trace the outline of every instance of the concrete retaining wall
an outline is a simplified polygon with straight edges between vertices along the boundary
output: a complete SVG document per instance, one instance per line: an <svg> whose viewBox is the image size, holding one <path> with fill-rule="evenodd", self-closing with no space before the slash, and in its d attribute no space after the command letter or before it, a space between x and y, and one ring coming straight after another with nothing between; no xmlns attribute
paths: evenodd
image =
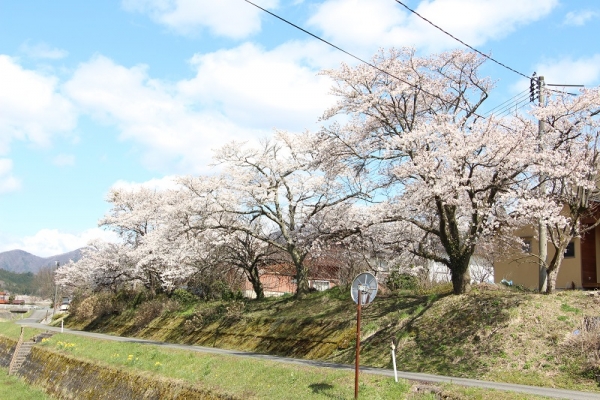
<svg viewBox="0 0 600 400"><path fill-rule="evenodd" d="M164 399L181 399L234 400L234 397L211 392L185 382L159 377L155 375L134 373L76 359L35 346L18 373L31 385L42 388L49 394L60 399L76 399L80 400L89 399L112 399L116 400L137 399L159 400ZM16 345L16 341L0 336L0 365L7 368Z"/></svg>

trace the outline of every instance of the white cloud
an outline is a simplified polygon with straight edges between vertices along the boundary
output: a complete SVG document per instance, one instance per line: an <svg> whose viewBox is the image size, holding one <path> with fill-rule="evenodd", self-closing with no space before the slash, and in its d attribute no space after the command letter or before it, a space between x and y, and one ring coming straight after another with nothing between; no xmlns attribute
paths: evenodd
<svg viewBox="0 0 600 400"><path fill-rule="evenodd" d="M57 165L58 166L71 166L75 165L75 156L71 154L59 154L53 158L53 164Z"/></svg>
<svg viewBox="0 0 600 400"><path fill-rule="evenodd" d="M152 189L159 191L169 190L170 189L177 189L181 186L176 182L177 176L164 176L166 177L152 179L141 183L121 180L119 180L112 185L110 189L121 189L129 191L134 190L141 188Z"/></svg>
<svg viewBox="0 0 600 400"><path fill-rule="evenodd" d="M75 126L76 116L70 102L57 92L57 78L46 76L34 71L24 69L8 56L0 55L0 111L0 133L0 154L6 153L13 139L29 140L35 144L44 146L49 144L52 136L57 133L69 131Z"/></svg>
<svg viewBox="0 0 600 400"><path fill-rule="evenodd" d="M5 251L17 249L23 250L40 257L47 257L72 251L85 246L93 239L99 239L110 242L118 242L119 238L114 232L105 230L98 228L92 228L78 234L73 234L61 232L55 229L43 229L33 235L10 241L0 244L0 251Z"/></svg>
<svg viewBox="0 0 600 400"><path fill-rule="evenodd" d="M599 16L598 12L587 10L580 10L582 11L568 12L566 15L563 22L564 25L578 26L582 26L590 20Z"/></svg>
<svg viewBox="0 0 600 400"><path fill-rule="evenodd" d="M247 3L235 0L123 0L122 4L125 10L144 13L156 22L166 26L180 34L186 35L193 34L204 28L208 30L215 35L239 39L260 31L262 11ZM279 0L263 0L260 5L265 8L276 8Z"/></svg>
<svg viewBox="0 0 600 400"><path fill-rule="evenodd" d="M80 66L70 81L65 84L65 91L83 111L106 123L116 125L121 131L121 139L126 140L133 140L145 146L144 162L148 168L160 170L173 170L173 164L177 164L176 169L193 172L203 169L212 158L211 150L222 142L233 139L241 130L221 114L196 110L193 105L178 97L174 87L152 79L147 75L145 66L125 68L104 57L99 56Z"/></svg>
<svg viewBox="0 0 600 400"><path fill-rule="evenodd" d="M343 47L372 54L380 47L389 47L412 46L425 51L436 51L463 46L405 9L400 5L390 0L372 0L368 2L356 0L327 0L318 7L316 13L310 18L309 23L323 31L326 36ZM558 5L558 0L537 0L533 1L511 0L424 0L419 3L415 11L455 36L473 46L481 46L489 41L503 38L521 25L535 21L549 14L552 9Z"/></svg>
<svg viewBox="0 0 600 400"><path fill-rule="evenodd" d="M600 82L600 53L590 57L577 59L566 58L554 60L545 61L536 65L535 69L539 74L544 76L546 83L561 84L571 84L598 85Z"/></svg>
<svg viewBox="0 0 600 400"><path fill-rule="evenodd" d="M233 49L223 50L208 54L195 56L191 61L197 69L196 77L188 81L179 82L178 88L183 95L206 106L217 107L227 116L240 125L266 129L277 128L292 130L303 130L315 123L323 111L332 104L333 98L327 95L332 84L328 78L316 75L321 67L330 66L331 54L328 48L317 42L289 42L267 52L256 45L247 43Z"/></svg>
<svg viewBox="0 0 600 400"><path fill-rule="evenodd" d="M249 43L230 50L195 56L191 63L198 70L195 78L171 84L151 78L144 65L126 68L103 56L97 56L78 67L71 80L64 85L65 92L81 110L108 124L115 124L121 131L121 138L144 144L144 163L150 168L170 173L191 173L205 171L212 160L212 150L232 140L251 141L271 134L273 129L302 130L315 122L332 99L326 96L331 83L324 77L317 76L317 64L325 62L329 50L317 44L289 43L268 52Z"/></svg>
<svg viewBox="0 0 600 400"><path fill-rule="evenodd" d="M13 164L11 159L0 159L0 193L4 193L18 190L21 186L20 180L13 176L11 172Z"/></svg>
<svg viewBox="0 0 600 400"><path fill-rule="evenodd" d="M39 59L60 59L66 57L69 53L67 51L59 48L54 48L43 42L35 44L31 44L28 42L24 42L20 47L20 51L28 56L32 58Z"/></svg>

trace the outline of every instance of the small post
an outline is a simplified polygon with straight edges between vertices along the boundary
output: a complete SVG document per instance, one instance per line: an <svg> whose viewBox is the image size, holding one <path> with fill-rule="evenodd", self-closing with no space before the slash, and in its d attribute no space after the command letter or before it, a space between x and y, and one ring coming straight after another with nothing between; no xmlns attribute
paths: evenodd
<svg viewBox="0 0 600 400"><path fill-rule="evenodd" d="M396 347L395 342L395 338L392 338L391 347L392 354L392 358L394 373L395 381L397 384L398 380L397 370L396 363L395 349Z"/></svg>
<svg viewBox="0 0 600 400"><path fill-rule="evenodd" d="M362 303L361 294L361 288L359 285L357 292L357 329L356 338L355 373L355 387L354 400L358 399L359 383L359 366L360 344L360 340L361 318L361 301Z"/></svg>
<svg viewBox="0 0 600 400"><path fill-rule="evenodd" d="M61 320L61 333L64 333L64 320Z"/></svg>

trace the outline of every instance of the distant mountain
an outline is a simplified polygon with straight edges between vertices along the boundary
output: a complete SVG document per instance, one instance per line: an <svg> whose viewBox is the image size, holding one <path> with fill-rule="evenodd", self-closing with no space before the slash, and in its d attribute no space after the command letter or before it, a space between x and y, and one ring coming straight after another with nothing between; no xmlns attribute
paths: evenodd
<svg viewBox="0 0 600 400"><path fill-rule="evenodd" d="M56 261L57 261L62 265L69 262L69 260L77 261L82 258L81 248L70 252L49 257L39 257L22 250L13 250L4 252L0 252L0 268L9 271L17 273L22 273L31 272L35 274L42 268L48 266L54 266Z"/></svg>

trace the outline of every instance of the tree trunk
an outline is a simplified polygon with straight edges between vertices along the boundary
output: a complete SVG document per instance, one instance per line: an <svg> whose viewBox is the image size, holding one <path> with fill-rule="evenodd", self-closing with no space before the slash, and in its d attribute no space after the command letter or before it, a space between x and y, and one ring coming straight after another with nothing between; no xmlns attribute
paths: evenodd
<svg viewBox="0 0 600 400"><path fill-rule="evenodd" d="M466 269L465 266L455 270L451 269L451 275L453 287L453 292L455 295L469 293L471 289L471 282L470 271L467 263Z"/></svg>
<svg viewBox="0 0 600 400"><path fill-rule="evenodd" d="M252 285L253 289L258 300L264 299L264 289L262 283L260 279L258 268L253 267L247 270L247 275L248 279Z"/></svg>
<svg viewBox="0 0 600 400"><path fill-rule="evenodd" d="M553 294L556 288L556 281L558 273L558 269L556 269L551 271L548 274L548 279L546 291L545 293L548 294Z"/></svg>
<svg viewBox="0 0 600 400"><path fill-rule="evenodd" d="M297 282L296 298L301 298L305 296L309 291L308 272L306 268L302 265L296 267L297 272L296 276Z"/></svg>
<svg viewBox="0 0 600 400"><path fill-rule="evenodd" d="M555 253L550 262L547 268L547 281L546 294L551 294L555 292L556 286L556 282L559 270L561 265L564 258L564 253L569 241L564 241L564 243L559 246L555 246Z"/></svg>
<svg viewBox="0 0 600 400"><path fill-rule="evenodd" d="M290 255L296 269L296 276L295 276L297 284L296 294L295 294L297 298L301 298L309 292L308 271L304 264L304 256L300 255L297 249L295 248L288 247L288 252Z"/></svg>
<svg viewBox="0 0 600 400"><path fill-rule="evenodd" d="M562 263L564 250L562 250L559 257L554 257L549 266L547 272L548 279L545 293L550 294L554 293L556 288L556 282L559 270L560 264Z"/></svg>

